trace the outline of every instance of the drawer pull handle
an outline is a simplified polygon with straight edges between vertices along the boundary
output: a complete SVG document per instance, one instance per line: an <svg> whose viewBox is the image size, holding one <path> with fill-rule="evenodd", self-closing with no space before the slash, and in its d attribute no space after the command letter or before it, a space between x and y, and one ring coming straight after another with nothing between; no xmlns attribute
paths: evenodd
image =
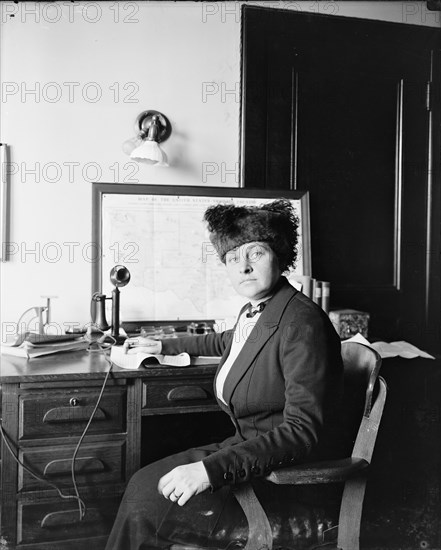
<svg viewBox="0 0 441 550"><path fill-rule="evenodd" d="M59 511L46 514L46 515L41 522L41 528L54 528L62 526L71 525L77 523L92 522L96 522L101 520L100 514L96 508L92 509L88 508L85 516L81 521L78 509Z"/></svg>
<svg viewBox="0 0 441 550"><path fill-rule="evenodd" d="M102 472L106 469L104 463L99 459L95 457L80 457L75 460L75 474L94 473ZM72 459L68 458L69 459L56 459L46 464L44 471L44 476L49 476L70 475L71 473Z"/></svg>
<svg viewBox="0 0 441 550"><path fill-rule="evenodd" d="M204 389L200 387L196 386L180 386L182 387L177 387L170 390L167 395L167 399L170 401L176 401L193 400L197 399L201 400L205 400L209 398L208 392Z"/></svg>
<svg viewBox="0 0 441 550"><path fill-rule="evenodd" d="M94 407L92 406L86 406L84 407L58 407L51 409L44 414L43 421L45 423L75 422L88 421L93 411ZM104 411L99 407L94 416L94 421L99 420L105 420L106 418Z"/></svg>
<svg viewBox="0 0 441 550"><path fill-rule="evenodd" d="M79 404L79 400L76 398L72 397L69 401L69 404L73 407L78 406Z"/></svg>

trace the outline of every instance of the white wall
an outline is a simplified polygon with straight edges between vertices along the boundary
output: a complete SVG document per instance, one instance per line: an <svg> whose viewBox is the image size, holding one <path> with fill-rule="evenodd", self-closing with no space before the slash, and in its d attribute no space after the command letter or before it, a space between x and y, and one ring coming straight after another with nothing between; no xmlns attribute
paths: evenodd
<svg viewBox="0 0 441 550"><path fill-rule="evenodd" d="M44 304L40 295L57 295L52 316L56 323L86 323L89 319L91 264L87 254L91 236L91 181L237 186L239 152L240 2L109 2L1 3L1 141L10 144L12 165L11 188L11 260L1 265L2 338L27 307ZM271 1L250 3L274 7L439 27L439 12L429 12L424 2L298 2ZM121 150L122 142L133 135L136 116L145 109L161 110L171 119L173 134L164 145L172 165L169 169L146 167L132 162Z"/></svg>

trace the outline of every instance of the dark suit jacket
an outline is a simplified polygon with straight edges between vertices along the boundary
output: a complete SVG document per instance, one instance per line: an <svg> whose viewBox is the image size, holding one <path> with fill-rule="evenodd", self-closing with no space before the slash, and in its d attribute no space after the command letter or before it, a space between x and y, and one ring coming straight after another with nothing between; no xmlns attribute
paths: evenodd
<svg viewBox="0 0 441 550"><path fill-rule="evenodd" d="M342 391L343 373L339 339L328 317L321 308L295 289L282 276L273 295L248 338L225 380L223 396L228 405L218 401L221 408L230 415L236 429L235 435L221 443L217 450L203 460L213 491L224 484L234 484L269 474L271 470L300 462L306 458L317 444L326 416L336 407ZM163 353L170 354L186 351L192 355L223 355L218 371L227 357L231 346L234 329L221 333L163 341Z"/></svg>

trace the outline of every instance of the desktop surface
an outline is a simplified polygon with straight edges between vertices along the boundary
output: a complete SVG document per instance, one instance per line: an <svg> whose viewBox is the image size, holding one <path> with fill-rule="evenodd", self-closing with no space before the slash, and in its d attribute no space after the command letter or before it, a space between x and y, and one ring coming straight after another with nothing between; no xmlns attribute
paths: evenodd
<svg viewBox="0 0 441 550"><path fill-rule="evenodd" d="M0 382L5 383L34 382L60 377L66 380L82 377L86 379L103 378L108 370L110 365L103 353L80 351L48 355L31 359L1 355ZM173 367L157 366L141 367L135 370L123 369L113 364L112 371L112 377L119 378L140 378L147 377L151 378L164 376L178 379L196 375L215 374L217 365L202 365L186 367Z"/></svg>

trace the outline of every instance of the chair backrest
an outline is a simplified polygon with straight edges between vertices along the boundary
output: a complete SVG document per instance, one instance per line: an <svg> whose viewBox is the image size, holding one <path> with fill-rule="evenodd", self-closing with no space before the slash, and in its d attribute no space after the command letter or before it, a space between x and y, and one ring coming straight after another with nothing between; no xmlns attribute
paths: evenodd
<svg viewBox="0 0 441 550"><path fill-rule="evenodd" d="M345 386L350 388L355 386L362 389L365 394L365 399L363 415L368 417L371 410L375 383L378 377L381 366L382 360L377 351L363 344L354 342L343 342L341 348L341 353L343 361L344 369Z"/></svg>
<svg viewBox="0 0 441 550"><path fill-rule="evenodd" d="M344 369L344 390L341 399L336 399L334 403L331 402L329 412L316 454L318 460L341 458L351 456L363 418L369 418L372 406L378 390L378 376L381 365L381 357L374 349L362 344L354 342L342 342L341 351Z"/></svg>
<svg viewBox="0 0 441 550"><path fill-rule="evenodd" d="M370 463L386 398L387 386L383 378L379 376L382 361L380 355L373 349L360 343L350 342L342 342L342 354L345 377L345 400L350 400L356 388L364 393L364 404L362 416L357 422L359 426L352 452L352 457L362 458Z"/></svg>
<svg viewBox="0 0 441 550"><path fill-rule="evenodd" d="M352 342L342 342L341 347L341 352L344 370L344 382L343 395L331 396L326 413L325 422L318 445L313 454L312 460L329 460L351 456L362 419L369 416L378 386L377 380L381 365L381 358L375 350L363 344Z"/></svg>

